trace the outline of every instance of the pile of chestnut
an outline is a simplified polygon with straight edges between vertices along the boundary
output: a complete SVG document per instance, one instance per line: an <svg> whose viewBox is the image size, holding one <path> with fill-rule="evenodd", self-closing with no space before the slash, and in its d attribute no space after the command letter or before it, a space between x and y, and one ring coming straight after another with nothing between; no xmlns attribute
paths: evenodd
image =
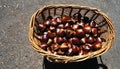
<svg viewBox="0 0 120 69"><path fill-rule="evenodd" d="M75 14L71 17L64 15L60 17L56 16L55 17L49 16L48 17L44 22L39 23L38 28L38 29L40 32L41 33L37 33L36 38L40 40L41 44L39 46L46 51L50 52L54 54L59 55L74 56L87 54L87 53L95 51L101 49L102 45L102 39L100 37L100 29L98 29L98 26L96 22L92 20L91 21L88 17L84 16L81 16L81 14L77 13Z"/></svg>

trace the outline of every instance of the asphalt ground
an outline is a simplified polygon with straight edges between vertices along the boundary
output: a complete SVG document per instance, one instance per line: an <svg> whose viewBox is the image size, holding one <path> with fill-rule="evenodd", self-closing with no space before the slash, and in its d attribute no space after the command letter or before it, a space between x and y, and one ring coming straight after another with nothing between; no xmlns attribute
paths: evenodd
<svg viewBox="0 0 120 69"><path fill-rule="evenodd" d="M120 45L120 7L120 0L0 0L0 69L81 69L79 68L86 69L119 69L120 67ZM28 39L28 34L30 18L35 11L40 8L46 5L50 5L53 4L72 4L84 6L88 6L98 8L100 9L108 15L111 19L113 23L115 31L115 39L114 44L108 52L102 55L102 62L101 62L99 57L91 59L92 60L87 60L83 62L77 63L63 64L59 64L51 63L38 53L32 49L31 45Z"/></svg>

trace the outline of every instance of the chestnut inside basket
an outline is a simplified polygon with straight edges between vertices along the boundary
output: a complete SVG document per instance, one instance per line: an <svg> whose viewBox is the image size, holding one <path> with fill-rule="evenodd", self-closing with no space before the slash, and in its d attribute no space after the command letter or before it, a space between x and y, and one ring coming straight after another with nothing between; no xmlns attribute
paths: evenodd
<svg viewBox="0 0 120 69"><path fill-rule="evenodd" d="M114 29L111 21L107 15L99 10L99 9L89 7L85 6L68 5L52 5L50 6L46 6L37 10L32 16L31 19L29 29L29 39L32 44L33 48L42 55L48 58L52 62L57 62L62 63L75 62L82 61L87 59L99 56L108 51L111 47L114 40ZM102 47L101 49L94 52L91 52L87 54L79 56L66 56L51 54L53 53L44 50L39 47L40 43L41 43L34 35L35 32L39 32L38 27L37 27L39 23L44 21L48 16L61 16L66 15L71 17L72 16L76 13L78 13L79 12L82 16L86 16L89 17L90 20L95 20L98 25L99 29L102 31L102 35L100 37L104 38L105 40L106 41L102 42Z"/></svg>

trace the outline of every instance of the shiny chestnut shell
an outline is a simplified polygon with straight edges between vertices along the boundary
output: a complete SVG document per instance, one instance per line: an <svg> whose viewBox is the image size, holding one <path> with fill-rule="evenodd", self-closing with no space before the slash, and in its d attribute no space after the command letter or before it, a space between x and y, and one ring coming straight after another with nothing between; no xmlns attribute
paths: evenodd
<svg viewBox="0 0 120 69"><path fill-rule="evenodd" d="M90 33L92 29L91 26L87 25L89 26L85 26L84 29L85 34L86 33Z"/></svg>
<svg viewBox="0 0 120 69"><path fill-rule="evenodd" d="M102 48L102 43L100 42L95 42L93 45L94 50L98 50Z"/></svg>
<svg viewBox="0 0 120 69"><path fill-rule="evenodd" d="M71 39L73 44L77 45L80 44L79 39L76 37L74 37Z"/></svg>
<svg viewBox="0 0 120 69"><path fill-rule="evenodd" d="M80 37L84 35L85 33L83 29L76 29L75 31L76 33L74 34L78 37Z"/></svg>

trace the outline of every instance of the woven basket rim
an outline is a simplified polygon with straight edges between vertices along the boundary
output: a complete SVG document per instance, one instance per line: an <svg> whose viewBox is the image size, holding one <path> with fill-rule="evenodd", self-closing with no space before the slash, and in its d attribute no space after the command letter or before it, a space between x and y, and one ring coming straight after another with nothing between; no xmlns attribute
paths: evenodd
<svg viewBox="0 0 120 69"><path fill-rule="evenodd" d="M109 50L112 45L114 41L115 34L114 31L114 27L113 27L111 19L104 13L99 9L90 7L89 6L85 6L73 5L65 5L60 4L56 5L48 5L41 8L36 11L32 16L30 21L29 30L29 39L32 44L34 49L39 52L42 53L40 54L51 58L52 57L54 57L54 59L58 59L56 58L60 57L58 58L62 60L66 58L68 60L64 60L64 63L70 62L74 62L74 60L81 61L85 60L89 58L95 57L101 55L107 51ZM112 32L112 34L111 39L109 45L111 46L105 46L107 47L103 48L100 50L90 53L86 54L88 55L74 56L66 56L56 55L43 50L39 48L35 49L36 45L37 46L33 41L32 39L34 39L30 36L32 36L31 33L32 30L33 32L33 29L31 25L35 26L33 25L35 24L32 24L34 19L38 12L39 13L43 11L43 9L47 8L51 8L49 7L57 7L55 8L60 7L70 7L75 8L73 7L80 8L84 8L95 11L95 12L100 14L105 18L109 25ZM55 62L57 62L56 60Z"/></svg>

